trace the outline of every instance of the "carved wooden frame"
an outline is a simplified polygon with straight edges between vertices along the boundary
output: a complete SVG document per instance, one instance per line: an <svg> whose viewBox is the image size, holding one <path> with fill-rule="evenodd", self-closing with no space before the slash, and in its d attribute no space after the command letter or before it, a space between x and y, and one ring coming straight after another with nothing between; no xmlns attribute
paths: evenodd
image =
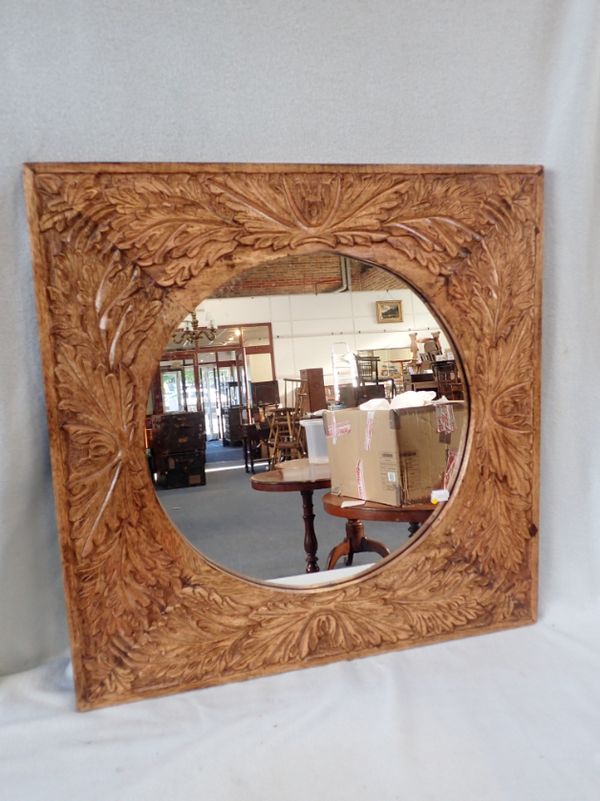
<svg viewBox="0 0 600 801"><path fill-rule="evenodd" d="M31 164L24 168L47 400L52 461L78 707L83 709L530 623L536 616L539 458L539 376L542 214L542 167L507 167L129 164ZM144 412L151 377L169 333L187 312L236 272L286 254L332 251L386 266L412 284L428 302L459 347L470 395L470 422L463 463L450 501L409 548L353 580L312 589L277 588L240 577L208 561L185 540L163 512L150 482L143 452Z"/></svg>

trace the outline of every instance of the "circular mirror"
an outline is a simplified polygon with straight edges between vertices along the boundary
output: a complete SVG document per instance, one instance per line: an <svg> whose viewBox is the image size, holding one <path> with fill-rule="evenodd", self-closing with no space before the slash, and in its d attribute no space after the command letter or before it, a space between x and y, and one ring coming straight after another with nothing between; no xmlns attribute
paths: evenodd
<svg viewBox="0 0 600 801"><path fill-rule="evenodd" d="M154 377L148 401L145 450L159 500L178 529L210 560L252 579L302 585L348 579L408 545L428 518L449 499L461 459L466 432L467 398L465 382L451 340L420 296L394 273L379 267L331 253L282 259L244 272L201 303L173 332Z"/></svg>

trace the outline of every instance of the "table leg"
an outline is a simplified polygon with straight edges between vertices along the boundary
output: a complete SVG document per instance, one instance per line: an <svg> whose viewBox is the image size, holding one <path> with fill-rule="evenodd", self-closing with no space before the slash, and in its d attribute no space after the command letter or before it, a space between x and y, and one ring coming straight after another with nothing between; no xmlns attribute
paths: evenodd
<svg viewBox="0 0 600 801"><path fill-rule="evenodd" d="M249 447L249 440L248 436L243 438L243 450L244 454L245 472L249 474L249 461L248 457L249 455L248 451Z"/></svg>
<svg viewBox="0 0 600 801"><path fill-rule="evenodd" d="M327 570L334 569L336 563L342 556L346 556L346 565L350 567L353 563L353 557L355 553L366 552L374 552L383 557L388 556L390 552L387 546L376 540L372 540L366 537L364 533L364 526L362 521L355 519L348 519L345 526L346 537L343 542L334 547L330 553L328 559Z"/></svg>
<svg viewBox="0 0 600 801"><path fill-rule="evenodd" d="M310 573L315 572L319 572L317 553L318 544L314 528L313 494L313 490L301 490L301 494L303 502L303 516L305 528L304 545L307 566L305 572Z"/></svg>
<svg viewBox="0 0 600 801"><path fill-rule="evenodd" d="M348 519L346 525L346 536L348 544L348 552L346 560L346 566L352 566L354 553L361 550L360 546L364 538L364 527L362 521L352 519Z"/></svg>
<svg viewBox="0 0 600 801"><path fill-rule="evenodd" d="M332 570L335 566L338 560L344 556L348 557L349 553L349 541L346 537L346 539L334 547L328 555L327 570Z"/></svg>
<svg viewBox="0 0 600 801"><path fill-rule="evenodd" d="M248 445L250 468L251 474L255 474L254 463L254 449L255 445L250 438Z"/></svg>

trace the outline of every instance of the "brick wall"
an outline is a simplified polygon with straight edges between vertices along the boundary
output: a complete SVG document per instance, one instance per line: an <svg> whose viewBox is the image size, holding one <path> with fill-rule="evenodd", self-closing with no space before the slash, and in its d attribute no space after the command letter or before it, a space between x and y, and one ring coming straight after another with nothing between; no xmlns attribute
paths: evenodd
<svg viewBox="0 0 600 801"><path fill-rule="evenodd" d="M378 267L374 267L357 261L352 261L352 289L355 291L368 291L396 289L406 286L405 282L383 269Z"/></svg>
<svg viewBox="0 0 600 801"><path fill-rule="evenodd" d="M219 288L212 296L218 298L245 297L271 295L318 294L337 291L342 287L341 258L333 253L287 257L259 266L236 278ZM403 284L398 278L379 268L375 268L357 261L349 260L351 271L351 286L354 291L382 290L397 288Z"/></svg>

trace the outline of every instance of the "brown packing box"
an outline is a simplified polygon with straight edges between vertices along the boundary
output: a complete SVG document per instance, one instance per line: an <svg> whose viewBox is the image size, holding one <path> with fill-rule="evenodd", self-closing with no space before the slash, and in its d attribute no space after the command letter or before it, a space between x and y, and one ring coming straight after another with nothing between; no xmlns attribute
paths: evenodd
<svg viewBox="0 0 600 801"><path fill-rule="evenodd" d="M403 505L430 502L432 489L442 489L450 484L458 464L455 457L461 442L461 435L466 422L466 408L463 401L450 401L446 403L396 410L368 411L357 409L346 409L324 412L324 419L331 473L332 489L334 493L392 505Z"/></svg>

